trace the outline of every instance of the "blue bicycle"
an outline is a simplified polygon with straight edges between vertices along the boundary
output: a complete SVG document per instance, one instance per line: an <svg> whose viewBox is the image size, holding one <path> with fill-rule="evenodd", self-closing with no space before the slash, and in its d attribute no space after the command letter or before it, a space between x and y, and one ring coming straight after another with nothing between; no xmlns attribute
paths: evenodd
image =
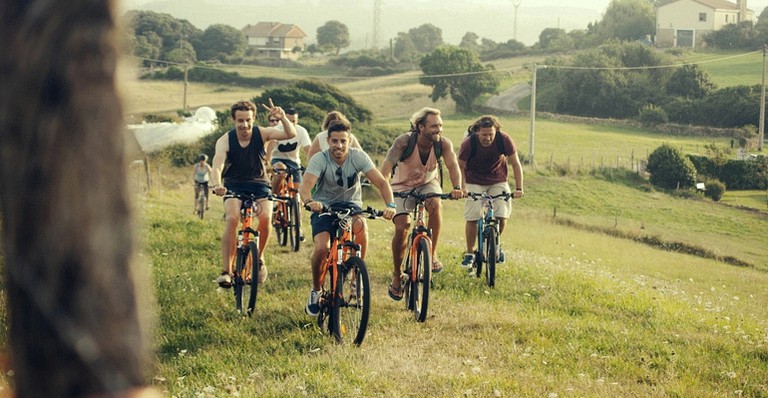
<svg viewBox="0 0 768 398"><path fill-rule="evenodd" d="M489 287L495 287L495 280L496 264L499 252L499 226L494 214L493 204L496 199L502 199L507 201L514 196L511 193L503 192L497 195L490 195L487 193L479 193L469 192L468 196L475 200L482 200L483 215L478 221L477 229L478 233L477 240L478 244L473 265L474 270L470 270L470 273L474 272L477 277L482 276L483 266L485 262L485 270L486 282Z"/></svg>

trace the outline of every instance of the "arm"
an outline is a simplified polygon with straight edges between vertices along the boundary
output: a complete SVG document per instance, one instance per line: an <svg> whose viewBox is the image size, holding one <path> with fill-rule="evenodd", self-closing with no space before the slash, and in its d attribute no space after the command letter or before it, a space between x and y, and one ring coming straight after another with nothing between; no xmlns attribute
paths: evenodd
<svg viewBox="0 0 768 398"><path fill-rule="evenodd" d="M380 168L380 173L384 179L388 182L392 172L394 165L391 160L387 159L385 159L382 163L382 164Z"/></svg>
<svg viewBox="0 0 768 398"><path fill-rule="evenodd" d="M458 187L458 189L453 189L451 193L453 198L456 199L463 197L463 193L461 188L463 179L456 155L453 149L452 143L447 139L443 139L443 156L444 162L449 172L450 178L454 188Z"/></svg>
<svg viewBox="0 0 768 398"><path fill-rule="evenodd" d="M461 186L463 194L465 195L467 194L466 169L466 161L459 159L458 160L458 164L461 171Z"/></svg>
<svg viewBox="0 0 768 398"><path fill-rule="evenodd" d="M318 152L320 151L319 140L316 136L308 149L307 156L307 162Z"/></svg>
<svg viewBox="0 0 768 398"><path fill-rule="evenodd" d="M374 168L365 173L367 178L378 190L386 206L383 211L383 217L388 220L392 219L395 213L394 202L394 197L390 185L378 169Z"/></svg>
<svg viewBox="0 0 768 398"><path fill-rule="evenodd" d="M316 212L322 210L322 204L318 202L314 202L311 198L311 190L318 180L318 176L305 172L303 176L302 181L299 187L299 196L304 199L302 205L308 205L311 211L315 211Z"/></svg>
<svg viewBox="0 0 768 398"><path fill-rule="evenodd" d="M516 188L514 194L513 192L513 197L518 198L522 197L524 194L523 188L524 188L523 180L524 180L522 168L517 152L515 152L507 157L508 163L512 168L515 180L515 184Z"/></svg>
<svg viewBox="0 0 768 398"><path fill-rule="evenodd" d="M265 156L267 164L267 165L271 165L272 155L272 154L274 150L277 145L277 141L273 140L267 141L267 145L265 151Z"/></svg>
<svg viewBox="0 0 768 398"><path fill-rule="evenodd" d="M228 150L228 138L226 133L217 140L215 147L215 154L212 163L212 169L210 179L210 181L213 193L220 196L226 193L226 189L222 186L221 174L222 174Z"/></svg>

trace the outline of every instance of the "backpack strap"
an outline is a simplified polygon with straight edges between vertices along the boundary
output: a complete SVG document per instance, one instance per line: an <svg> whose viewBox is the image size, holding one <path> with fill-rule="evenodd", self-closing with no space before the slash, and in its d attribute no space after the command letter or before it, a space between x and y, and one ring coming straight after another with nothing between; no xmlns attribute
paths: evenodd
<svg viewBox="0 0 768 398"><path fill-rule="evenodd" d="M470 143L471 147L470 154L467 161L471 160L475 156L477 151L478 139L476 134L472 134L470 137ZM497 148L500 154L506 156L505 149L504 140L500 136L498 131L495 140Z"/></svg>
<svg viewBox="0 0 768 398"><path fill-rule="evenodd" d="M399 160L401 162L408 158L412 154L415 147L416 147L416 143L418 138L418 132L410 132L407 146L405 148L401 154Z"/></svg>

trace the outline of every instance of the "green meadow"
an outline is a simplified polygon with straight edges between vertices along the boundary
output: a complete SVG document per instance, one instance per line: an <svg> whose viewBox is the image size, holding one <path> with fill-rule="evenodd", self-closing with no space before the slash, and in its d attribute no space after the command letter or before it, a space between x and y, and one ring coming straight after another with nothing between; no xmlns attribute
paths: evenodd
<svg viewBox="0 0 768 398"><path fill-rule="evenodd" d="M221 202L214 199L204 221L192 216L190 172L153 160L153 187L147 191L138 175L130 174L141 249L136 260L147 276L146 290L154 295L154 366L146 371L151 384L168 397L340 397L768 397L768 247L768 208L765 191L727 192L719 204L700 195L661 192L650 187L637 169L650 152L662 143L671 143L687 153L702 153L706 144L728 145L730 139L671 136L605 122L567 123L541 117L536 122L532 139L528 116L505 116L500 119L526 159L533 152L535 162L525 166L525 198L513 201L513 214L501 239L508 260L498 268L496 287L491 289L458 267L464 249L463 201L445 201L439 257L447 268L435 276L428 319L418 324L402 302L392 301L385 292L392 273L390 242L393 224L380 220L369 221L370 245L366 261L372 279L372 310L368 333L362 346L338 345L303 312L311 281L309 238L297 254L270 242L265 256L270 276L260 291L255 317L245 319L235 312L232 292L213 283L220 267ZM447 99L433 105L415 73L342 82L338 85L374 111L379 124L407 127L407 117L421 106L437 106L444 111L445 135L457 146L467 125L478 115L457 115ZM126 106L129 115L178 108L180 84L125 80ZM235 100L258 95L245 90L190 84L190 106L225 107ZM373 191L365 194L371 206L384 206ZM309 237L308 217L305 213L304 232Z"/></svg>

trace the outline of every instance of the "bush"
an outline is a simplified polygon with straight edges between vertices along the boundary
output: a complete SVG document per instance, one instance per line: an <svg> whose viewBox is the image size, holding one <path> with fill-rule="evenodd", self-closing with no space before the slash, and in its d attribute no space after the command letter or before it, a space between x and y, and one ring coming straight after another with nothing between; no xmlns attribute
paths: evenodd
<svg viewBox="0 0 768 398"><path fill-rule="evenodd" d="M638 118L641 123L646 126L652 126L658 124L663 124L669 122L669 117L666 111L662 108L652 104L650 104L642 107L639 113Z"/></svg>
<svg viewBox="0 0 768 398"><path fill-rule="evenodd" d="M650 180L653 185L666 189L687 188L691 187L695 184L696 170L691 161L686 157L676 148L668 144L663 144L650 154L648 159L647 170L651 175Z"/></svg>
<svg viewBox="0 0 768 398"><path fill-rule="evenodd" d="M705 185L705 196L710 197L714 201L719 201L722 197L726 189L725 184L718 180L709 180Z"/></svg>

